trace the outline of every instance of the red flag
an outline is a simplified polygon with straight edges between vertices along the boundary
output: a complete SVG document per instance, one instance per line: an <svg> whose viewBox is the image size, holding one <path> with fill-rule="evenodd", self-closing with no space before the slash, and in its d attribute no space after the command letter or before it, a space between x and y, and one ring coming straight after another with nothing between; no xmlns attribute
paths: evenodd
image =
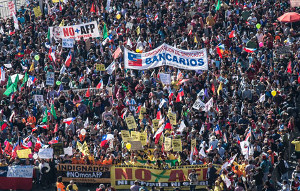
<svg viewBox="0 0 300 191"><path fill-rule="evenodd" d="M141 109L141 105L139 105L137 110L136 113L139 113Z"/></svg>
<svg viewBox="0 0 300 191"><path fill-rule="evenodd" d="M193 155L198 155L198 151L196 147L194 147L194 151Z"/></svg>
<svg viewBox="0 0 300 191"><path fill-rule="evenodd" d="M8 127L7 123L5 122L4 122L1 127L2 132L6 127Z"/></svg>
<svg viewBox="0 0 300 191"><path fill-rule="evenodd" d="M53 62L53 59L51 55L52 51L52 47L49 48L48 56L51 62L52 60Z"/></svg>
<svg viewBox="0 0 300 191"><path fill-rule="evenodd" d="M191 29L188 34L188 35L192 35L192 29Z"/></svg>
<svg viewBox="0 0 300 191"><path fill-rule="evenodd" d="M7 155L11 156L13 148L14 147L10 144L12 143L7 142L6 145L6 146L4 150L4 151Z"/></svg>
<svg viewBox="0 0 300 191"><path fill-rule="evenodd" d="M116 59L120 56L121 51L122 52L120 48L119 46L113 54L112 56L115 60Z"/></svg>
<svg viewBox="0 0 300 191"><path fill-rule="evenodd" d="M229 36L229 38L233 38L237 35L235 35L235 30L232 30Z"/></svg>
<svg viewBox="0 0 300 191"><path fill-rule="evenodd" d="M95 7L93 2L92 4L92 8L91 6L90 12L92 12L96 13Z"/></svg>
<svg viewBox="0 0 300 191"><path fill-rule="evenodd" d="M41 147L41 142L39 137L38 137L35 145L34 152L38 152Z"/></svg>
<svg viewBox="0 0 300 191"><path fill-rule="evenodd" d="M291 63L292 65L291 60L288 64L287 69L287 73L293 74L292 73L292 67Z"/></svg>
<svg viewBox="0 0 300 191"><path fill-rule="evenodd" d="M85 97L90 97L90 89L88 87L87 93L86 91Z"/></svg>
<svg viewBox="0 0 300 191"><path fill-rule="evenodd" d="M54 129L54 133L56 133L58 130L58 124L56 124Z"/></svg>
<svg viewBox="0 0 300 191"><path fill-rule="evenodd" d="M213 92L214 94L215 90L215 87L213 83L212 82L211 89Z"/></svg>

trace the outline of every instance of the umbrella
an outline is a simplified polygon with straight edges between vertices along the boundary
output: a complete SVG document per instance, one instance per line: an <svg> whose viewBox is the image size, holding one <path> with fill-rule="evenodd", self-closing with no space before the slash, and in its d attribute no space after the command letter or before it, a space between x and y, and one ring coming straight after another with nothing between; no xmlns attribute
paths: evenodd
<svg viewBox="0 0 300 191"><path fill-rule="evenodd" d="M299 14L295 12L290 12L286 13L279 17L278 20L281 22L295 22L300 21L300 14Z"/></svg>

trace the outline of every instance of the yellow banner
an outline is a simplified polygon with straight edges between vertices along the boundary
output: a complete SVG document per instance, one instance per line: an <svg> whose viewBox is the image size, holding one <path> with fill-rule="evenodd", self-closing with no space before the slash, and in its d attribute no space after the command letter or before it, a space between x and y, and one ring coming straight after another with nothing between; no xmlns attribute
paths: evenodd
<svg viewBox="0 0 300 191"><path fill-rule="evenodd" d="M27 155L31 154L31 149L24 149L22 150L17 150L17 156L20 158L29 158L29 156Z"/></svg>
<svg viewBox="0 0 300 191"><path fill-rule="evenodd" d="M132 115L127 117L126 116L125 120L128 127L128 129L133 129L137 127L134 117Z"/></svg>
<svg viewBox="0 0 300 191"><path fill-rule="evenodd" d="M173 138L172 143L173 152L182 152L182 144L181 139L174 139Z"/></svg>
<svg viewBox="0 0 300 191"><path fill-rule="evenodd" d="M130 186L133 185L135 180L139 180L142 184L142 186L146 186L149 190L153 186L159 187L163 187L167 190L174 190L177 186L184 190L189 190L189 183L188 176L194 168L198 174L198 178L197 189L201 188L205 188L208 184L206 180L207 169L207 165L193 165L174 167L172 169L168 170L159 169L155 167L146 166L137 166L117 165L111 167L111 183L113 187L117 190L122 189L130 189ZM215 166L218 170L220 167L220 165Z"/></svg>
<svg viewBox="0 0 300 191"><path fill-rule="evenodd" d="M140 132L136 131L131 131L131 140L129 141L139 141L140 139Z"/></svg>
<svg viewBox="0 0 300 191"><path fill-rule="evenodd" d="M42 16L42 12L41 11L40 6L36 6L38 7L34 7L33 9L35 16L35 17L39 17Z"/></svg>
<svg viewBox="0 0 300 191"><path fill-rule="evenodd" d="M121 130L121 133L122 139L124 142L128 142L130 139L130 134L128 130Z"/></svg>

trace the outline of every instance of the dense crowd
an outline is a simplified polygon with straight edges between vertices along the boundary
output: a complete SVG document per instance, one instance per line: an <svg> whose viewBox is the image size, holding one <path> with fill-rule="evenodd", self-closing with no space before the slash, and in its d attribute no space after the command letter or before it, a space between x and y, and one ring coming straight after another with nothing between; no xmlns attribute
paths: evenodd
<svg viewBox="0 0 300 191"><path fill-rule="evenodd" d="M207 189L218 190L294 190L300 190L300 153L299 122L300 100L299 23L280 23L277 18L287 12L299 12L299 9L290 7L289 1L283 0L256 1L232 0L214 1L198 0L154 1L144 0L128 1L114 0L107 6L108 1L94 0L81 1L75 0L66 0L56 3L49 1L43 3L41 17L35 17L33 8L39 5L39 1L28 0L26 5L17 10L18 30L12 18L1 18L0 23L0 62L2 67L1 90L0 121L1 165L32 164L36 167L35 179L36 183L41 183L43 188L57 181L56 165L60 163L107 165L118 164L147 165L167 169L173 166L207 164L209 168L207 175L208 185ZM148 52L164 43L185 50L207 49L209 65L208 71L184 70L166 66L142 71L125 69L122 51L117 57L113 54L118 48L141 52ZM73 48L62 48L62 41L49 38L48 27L62 25L67 26L96 21L101 34L106 26L111 40L100 38L83 39L76 41ZM51 159L41 159L31 156L28 160L20 159L14 154L17 148L31 148L33 156L40 148L48 147L57 142L62 142L64 147L73 147L73 156L55 156ZM146 143L141 151L132 151L127 143L122 140L121 130L128 130L125 119L130 116L135 116L137 127L131 130L147 134ZM166 124L170 112L176 114L176 125L172 124L170 129L165 129L160 141L156 141L153 120L158 118L161 124ZM182 152L166 151L163 145L164 138L177 138L182 140ZM204 103L213 100L213 106L206 110L202 108L198 110L192 107L198 98ZM106 69L113 61L116 69L110 74L106 71L96 71L96 64L104 64ZM170 73L172 82L169 86L161 83L159 73ZM219 173L214 165L222 165L237 154L234 161ZM53 87L46 84L47 72L55 72ZM191 183L191 191L197 180L196 174L191 173L188 178ZM176 97L181 87L184 92L183 99L178 101ZM130 190L148 190L137 183ZM249 149L245 154L241 146L245 139ZM7 95L2 94L15 83L15 89ZM72 56L70 66L64 66L70 52ZM293 169L288 163L293 159L299 165ZM42 95L44 100L37 102L34 95ZM103 136L113 135L109 141L103 142ZM191 142L196 139L196 149L191 150ZM68 125L63 121L71 118L72 122ZM188 79L183 84L177 83L183 79ZM105 185L100 185L99 190L105 190ZM100 81L104 84L101 88L97 87ZM296 159L293 158L294 145ZM109 186L107 190L115 190ZM235 36L230 36L233 30ZM228 187L228 179L231 183Z"/></svg>

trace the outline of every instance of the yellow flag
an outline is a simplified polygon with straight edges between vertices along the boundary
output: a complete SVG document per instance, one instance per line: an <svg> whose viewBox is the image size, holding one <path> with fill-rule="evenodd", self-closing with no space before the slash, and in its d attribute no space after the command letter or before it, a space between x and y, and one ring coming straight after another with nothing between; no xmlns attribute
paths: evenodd
<svg viewBox="0 0 300 191"><path fill-rule="evenodd" d="M140 27L139 25L136 29L137 35L141 34L140 33Z"/></svg>
<svg viewBox="0 0 300 191"><path fill-rule="evenodd" d="M87 144L86 141L85 141L82 146L82 153L85 155L89 155L90 153L89 154L89 149Z"/></svg>
<svg viewBox="0 0 300 191"><path fill-rule="evenodd" d="M78 148L81 152L82 150L82 146L83 146L78 140L77 142L77 150Z"/></svg>
<svg viewBox="0 0 300 191"><path fill-rule="evenodd" d="M194 43L198 43L197 38L198 37L194 36Z"/></svg>
<svg viewBox="0 0 300 191"><path fill-rule="evenodd" d="M219 94L219 93L222 89L222 82L220 82L217 92L218 96Z"/></svg>
<svg viewBox="0 0 300 191"><path fill-rule="evenodd" d="M34 63L33 61L30 67L29 72L32 72L34 69Z"/></svg>
<svg viewBox="0 0 300 191"><path fill-rule="evenodd" d="M64 19L62 19L62 20L59 26L61 26L59 27L66 25L64 23Z"/></svg>

